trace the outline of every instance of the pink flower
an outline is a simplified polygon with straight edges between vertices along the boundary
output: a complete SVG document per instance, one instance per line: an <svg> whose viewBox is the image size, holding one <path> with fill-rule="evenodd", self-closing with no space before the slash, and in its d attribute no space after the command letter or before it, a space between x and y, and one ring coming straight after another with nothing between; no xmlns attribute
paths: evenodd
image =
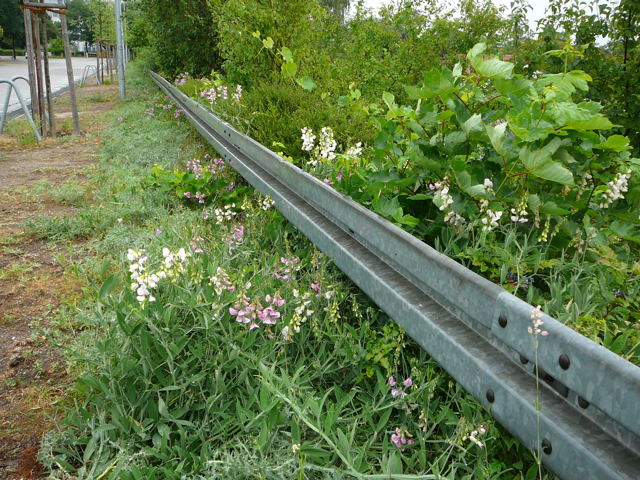
<svg viewBox="0 0 640 480"><path fill-rule="evenodd" d="M412 379L409 377L403 381L403 385L406 387L411 387L413 384Z"/></svg>
<svg viewBox="0 0 640 480"><path fill-rule="evenodd" d="M259 328L259 325L255 323L252 323L249 328L249 330L253 330Z"/></svg>
<svg viewBox="0 0 640 480"><path fill-rule="evenodd" d="M314 283L312 283L310 287L312 290L316 291L316 292L320 290L320 286L318 284Z"/></svg>
<svg viewBox="0 0 640 480"><path fill-rule="evenodd" d="M391 390L391 394L393 397L397 397L402 392L398 389L395 389L395 388Z"/></svg>
<svg viewBox="0 0 640 480"><path fill-rule="evenodd" d="M390 386L394 386L396 385L396 381L393 375L388 378L388 385Z"/></svg>

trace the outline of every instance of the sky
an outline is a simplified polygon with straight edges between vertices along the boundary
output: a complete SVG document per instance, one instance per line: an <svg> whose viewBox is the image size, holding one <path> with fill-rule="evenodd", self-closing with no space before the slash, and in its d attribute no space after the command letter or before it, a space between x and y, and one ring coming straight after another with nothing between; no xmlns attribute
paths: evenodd
<svg viewBox="0 0 640 480"><path fill-rule="evenodd" d="M544 17L545 10L549 4L549 0L528 0L529 4L532 8L528 14L530 27L535 27L536 21L543 17ZM390 3L390 0L365 0L365 5L370 8L377 9L381 6ZM510 0L491 0L497 6L505 6L508 12ZM443 2L444 3L452 3L451 1Z"/></svg>

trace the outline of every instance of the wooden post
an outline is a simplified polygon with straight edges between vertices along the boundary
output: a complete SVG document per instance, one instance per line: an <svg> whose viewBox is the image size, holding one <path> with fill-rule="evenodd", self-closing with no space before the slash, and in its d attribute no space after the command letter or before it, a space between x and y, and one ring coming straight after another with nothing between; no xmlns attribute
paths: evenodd
<svg viewBox="0 0 640 480"><path fill-rule="evenodd" d="M30 94L32 117L34 119L39 116L37 97L36 75L35 70L35 57L33 45L32 20L31 22L32 13L29 9L24 9L23 14L25 26L25 33L27 54L28 66L28 71L30 87Z"/></svg>
<svg viewBox="0 0 640 480"><path fill-rule="evenodd" d="M114 83L113 68L113 49L112 45L108 45L108 59L109 69L110 81L112 85Z"/></svg>
<svg viewBox="0 0 640 480"><path fill-rule="evenodd" d="M73 69L71 57L71 53L66 13L60 15L61 28L62 32L67 72L73 120L74 124L74 131L77 135L81 134L79 118L77 106ZM63 1L59 0L59 3Z"/></svg>
<svg viewBox="0 0 640 480"><path fill-rule="evenodd" d="M96 83L99 84L101 83L100 68L100 45L97 41L96 44Z"/></svg>
<svg viewBox="0 0 640 480"><path fill-rule="evenodd" d="M46 117L46 112L44 104L44 99L43 74L42 69L39 27L38 15L33 12L31 17L32 23L32 29L34 49L34 55L36 76L37 88L37 96L36 100L38 104L38 108L40 116L40 132L43 137L47 136ZM33 104L34 99L32 99Z"/></svg>
<svg viewBox="0 0 640 480"><path fill-rule="evenodd" d="M44 56L44 74L46 89L47 103L47 107L49 119L49 132L51 137L56 137L55 115L53 105L53 100L51 88L51 82L49 66L48 49L48 37L45 18L42 16L42 41Z"/></svg>

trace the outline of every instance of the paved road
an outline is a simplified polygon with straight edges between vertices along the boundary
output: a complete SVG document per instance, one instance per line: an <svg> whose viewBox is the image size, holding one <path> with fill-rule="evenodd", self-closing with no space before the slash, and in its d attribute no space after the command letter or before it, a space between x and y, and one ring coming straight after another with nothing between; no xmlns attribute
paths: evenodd
<svg viewBox="0 0 640 480"><path fill-rule="evenodd" d="M28 68L26 59L23 57L19 57L15 60L9 57L0 57L0 79L10 79L16 75L23 75L28 78ZM52 91L55 92L68 86L65 59L50 59L50 74L52 85ZM96 62L96 58L76 58L72 59L74 78L77 81L81 79L85 65L89 64L95 66ZM16 82L26 102L30 103L30 92L26 82L19 80ZM9 112L20 109L20 105L16 94L12 93L9 106ZM9 89L8 84L0 84L0 115L6 94Z"/></svg>

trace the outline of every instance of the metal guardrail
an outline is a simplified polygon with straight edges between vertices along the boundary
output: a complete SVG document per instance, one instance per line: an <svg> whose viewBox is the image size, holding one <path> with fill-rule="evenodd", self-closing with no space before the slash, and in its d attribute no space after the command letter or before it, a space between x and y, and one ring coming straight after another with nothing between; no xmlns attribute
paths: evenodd
<svg viewBox="0 0 640 480"><path fill-rule="evenodd" d="M278 209L368 295L469 392L488 408L493 416L527 447L542 450L542 461L561 478L569 480L640 479L640 368L607 350L548 316L542 316L548 336L539 338L537 354L540 384L538 393L533 361L536 357L534 342L526 330L531 324L532 306L464 267L288 162L222 120L152 71L152 79L178 105L195 128L254 187L274 200ZM535 407L539 398L541 409Z"/></svg>
<svg viewBox="0 0 640 480"><path fill-rule="evenodd" d="M8 91L6 93L0 118L0 134L3 134L4 126L8 116L8 110L10 98L13 91L15 91L17 97L20 103L22 109L36 137L37 141L41 141L41 136L30 113L27 105L22 94L17 86L15 82L18 80L24 80L29 86L30 84L29 79L21 75L17 75L9 79L0 79L0 84L4 83L9 85Z"/></svg>

